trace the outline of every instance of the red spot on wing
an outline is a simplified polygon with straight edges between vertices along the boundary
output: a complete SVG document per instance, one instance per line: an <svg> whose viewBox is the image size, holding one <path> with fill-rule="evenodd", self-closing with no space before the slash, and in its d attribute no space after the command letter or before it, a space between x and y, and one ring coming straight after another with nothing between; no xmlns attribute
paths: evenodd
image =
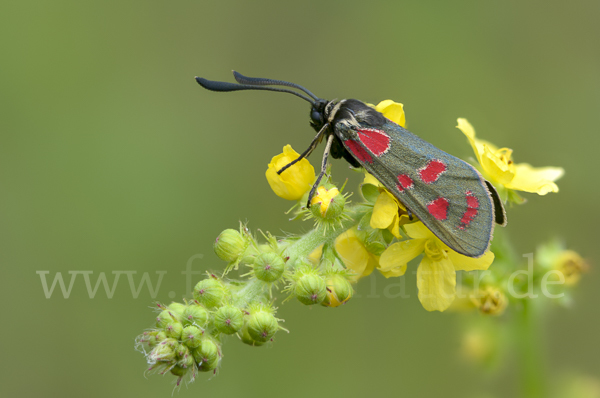
<svg viewBox="0 0 600 398"><path fill-rule="evenodd" d="M370 154L361 146L359 142L350 139L345 141L346 145L350 151L360 162L367 163L371 163L373 160Z"/></svg>
<svg viewBox="0 0 600 398"><path fill-rule="evenodd" d="M421 179L424 183L429 184L435 182L439 178L441 174L447 170L446 164L439 160L436 159L429 161L427 165L419 170L419 174Z"/></svg>
<svg viewBox="0 0 600 398"><path fill-rule="evenodd" d="M379 157L385 153L390 148L390 144L391 140L389 136L382 131L374 129L359 129L358 132L358 136L360 140L374 155Z"/></svg>
<svg viewBox="0 0 600 398"><path fill-rule="evenodd" d="M406 174L402 174L397 177L399 184L397 184L397 187L400 192L404 191L405 189L409 189L413 188L414 184L414 183L411 177L410 177Z"/></svg>
<svg viewBox="0 0 600 398"><path fill-rule="evenodd" d="M446 198L441 197L429 203L428 203L427 207L429 212L438 220L443 220L447 219L449 202Z"/></svg>
<svg viewBox="0 0 600 398"><path fill-rule="evenodd" d="M468 190L470 191L466 191L466 195L467 209L460 220L461 224L459 227L461 229L465 229L472 221L478 213L479 201L477 197L473 195L472 191Z"/></svg>

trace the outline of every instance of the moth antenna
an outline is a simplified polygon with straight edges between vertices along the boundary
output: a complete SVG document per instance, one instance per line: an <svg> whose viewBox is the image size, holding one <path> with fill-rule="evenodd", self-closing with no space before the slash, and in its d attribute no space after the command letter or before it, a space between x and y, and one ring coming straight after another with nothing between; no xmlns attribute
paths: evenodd
<svg viewBox="0 0 600 398"><path fill-rule="evenodd" d="M259 86L268 85L278 85L292 87L300 90L307 94L315 100L315 101L320 99L316 96L311 92L305 88L297 84L289 82L278 80L262 78L256 78L248 77L244 76L238 72L233 71L234 78L238 83L250 85L261 85Z"/></svg>
<svg viewBox="0 0 600 398"><path fill-rule="evenodd" d="M202 87L211 91L220 92L225 92L247 90L259 90L280 92L284 92L292 94L297 96L303 99L312 104L316 101L314 100L294 91L280 88L257 86L259 85L236 84L225 82L207 80L207 79L199 77L195 77L196 80Z"/></svg>

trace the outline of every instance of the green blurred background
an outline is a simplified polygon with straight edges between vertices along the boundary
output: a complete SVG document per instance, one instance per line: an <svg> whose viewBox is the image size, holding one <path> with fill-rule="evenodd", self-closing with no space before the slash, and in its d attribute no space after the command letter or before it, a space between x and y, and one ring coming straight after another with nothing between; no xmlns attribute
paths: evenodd
<svg viewBox="0 0 600 398"><path fill-rule="evenodd" d="M185 279L180 273L195 254L194 270L220 269L223 265L212 252L212 241L224 229L249 220L249 226L277 233L306 231L310 225L286 222L290 203L273 196L264 177L267 163L287 143L302 151L315 133L308 125L309 105L293 96L264 92L217 94L200 89L193 76L232 81L231 71L298 82L324 98L356 98L373 103L390 98L405 104L409 129L448 152L464 158L472 155L466 140L455 127L457 117L467 117L481 137L514 149L516 161L565 167L559 194L527 195L528 205L509 209L508 229L520 253L531 253L540 242L558 236L593 262L598 258L598 127L600 123L600 4L596 1L353 1L106 1L5 1L1 7L0 143L2 276L0 280L3 305L1 395L31 397L171 396L173 376L144 378L145 359L133 349L135 336L153 323L152 303L186 295ZM177 396L359 396L369 394L424 397L447 396L509 396L517 387L518 368L505 366L494 376L461 360L458 353L463 317L450 313L426 313L415 296L415 276L409 274L406 283L411 299L370 298L372 283L379 295L390 282L376 275L358 285L359 297L340 309L308 308L293 302L279 308L290 334L280 333L271 348L256 349L228 339L221 373L209 381L204 376ZM600 372L598 274L592 269L579 286L572 309L554 308L545 324L546 367L553 378L568 372L596 377ZM157 282L156 271L167 271L155 300L145 287L135 299L123 274L110 300L102 289L91 299L80 274L67 300L57 291L47 300L37 271L48 271L49 283L58 271L69 281L68 271L91 271L94 284L99 272L132 271L137 284L145 271ZM349 175L345 162L334 160L333 169L338 182Z"/></svg>

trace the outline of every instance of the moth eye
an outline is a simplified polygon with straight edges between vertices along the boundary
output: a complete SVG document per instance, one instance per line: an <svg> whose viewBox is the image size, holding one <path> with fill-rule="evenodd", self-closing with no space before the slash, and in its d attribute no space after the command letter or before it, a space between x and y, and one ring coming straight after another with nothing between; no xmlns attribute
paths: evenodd
<svg viewBox="0 0 600 398"><path fill-rule="evenodd" d="M322 122L322 116L321 112L317 111L318 110L313 109L310 116L313 123L316 124L321 124Z"/></svg>

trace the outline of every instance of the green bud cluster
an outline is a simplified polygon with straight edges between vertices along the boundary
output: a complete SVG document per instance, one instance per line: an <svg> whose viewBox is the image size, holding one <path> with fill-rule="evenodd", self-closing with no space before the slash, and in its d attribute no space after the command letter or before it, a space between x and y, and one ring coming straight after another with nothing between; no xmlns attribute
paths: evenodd
<svg viewBox="0 0 600 398"><path fill-rule="evenodd" d="M284 329L280 324L283 320L276 318L276 309L272 306L273 290L287 292L304 305L320 304L324 306L335 307L347 302L352 296L353 291L343 266L337 258L330 244L311 266L307 260L311 253L324 242L323 230L315 229L317 240L307 245L300 239L292 237L280 240L267 233L262 233L266 243L260 243L242 226L240 230L228 229L220 234L214 245L216 255L228 263L224 275L220 276L210 273L195 285L192 292L193 299L181 303L176 302L166 305L159 304L154 328L137 337L137 348L145 354L151 370L176 375L179 384L184 378L194 380L200 372L216 372L222 358L221 344L224 338L235 335L242 343L253 346L261 346L271 343L278 330ZM341 216L337 213L336 206L343 209L345 197L337 192L323 217L339 221ZM229 279L226 275L240 264L247 266L251 271L241 276L241 280Z"/></svg>
<svg viewBox="0 0 600 398"><path fill-rule="evenodd" d="M306 243L301 238L291 237L279 240L268 233L261 233L267 242L261 243L242 225L239 230L229 229L222 232L213 245L217 256L228 263L223 275L208 274L194 286L192 293L193 299L181 303L175 302L168 305L159 305L154 328L137 337L137 346L145 354L151 370L163 373L170 373L178 377L178 385L185 377L192 381L201 372L216 372L222 358L221 343L228 336L237 336L242 343L253 346L271 344L275 335L282 327L272 304L274 292L287 292L304 305L320 304L324 306L335 307L351 299L353 291L343 266L336 257L330 244L322 253L312 266L308 264L309 255L326 242L330 241L342 231L328 235L325 230L317 228L313 231L316 238ZM343 223L346 199L332 184L321 198L330 201L321 214L321 203L315 204L322 221ZM239 263L247 266L251 270L237 279L228 279L228 273L238 268Z"/></svg>

